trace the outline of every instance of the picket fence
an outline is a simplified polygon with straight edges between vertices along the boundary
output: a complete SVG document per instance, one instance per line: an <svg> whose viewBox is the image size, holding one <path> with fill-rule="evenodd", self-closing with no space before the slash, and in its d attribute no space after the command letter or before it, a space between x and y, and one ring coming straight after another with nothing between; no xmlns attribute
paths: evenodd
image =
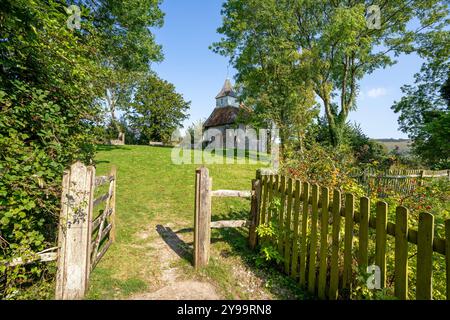
<svg viewBox="0 0 450 320"><path fill-rule="evenodd" d="M381 172L372 169L368 169L363 171L358 170L354 170L350 175L358 181L358 183L364 187L367 194L369 195L374 192L380 197L385 196L390 191L392 191L406 195L414 193L416 188L424 183L424 181L440 178L441 179L446 179L450 180L450 170L441 170L437 171L431 170L416 170L396 169L392 169Z"/></svg>
<svg viewBox="0 0 450 320"><path fill-rule="evenodd" d="M411 228L408 209L400 206L396 208L395 223L388 221L388 206L386 202L377 202L375 214L371 214L370 199L366 197L357 198L352 194L343 194L338 190L332 190L282 176L270 174L262 176L262 189L259 225L271 223L275 228L277 236L258 238L258 244L268 244L276 247L283 258L283 271L297 280L300 286L322 299L334 299L350 297L359 270L367 271L367 267L375 265L380 272L378 282L380 289L387 287L387 272L393 273L393 294L400 299L408 299L414 291L417 300L433 300L433 260L439 258L444 261L441 269L446 270L446 298L450 300L450 220L445 221L445 238L434 237L434 216L428 213L420 213L417 229ZM387 242L394 246L394 270L387 270ZM416 262L415 283L410 283L409 278L411 255ZM375 249L374 256L370 250L374 245Z"/></svg>

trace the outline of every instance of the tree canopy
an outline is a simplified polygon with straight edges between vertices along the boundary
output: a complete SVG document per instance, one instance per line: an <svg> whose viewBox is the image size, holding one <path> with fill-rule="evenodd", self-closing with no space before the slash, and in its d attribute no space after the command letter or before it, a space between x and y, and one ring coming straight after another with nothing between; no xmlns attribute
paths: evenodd
<svg viewBox="0 0 450 320"><path fill-rule="evenodd" d="M0 297L17 298L24 293L17 289L43 277L45 266L29 268L19 267L8 271L8 276L4 277L5 263L18 256L23 258L52 246L56 236L57 216L60 205L60 187L63 170L75 160L80 160L88 164L94 164L96 124L104 121L102 107L106 96L111 101L109 109L114 119L114 108L129 107L136 83L150 73L150 63L163 59L161 48L156 42L150 28L162 26L163 18L159 0L147 0L53 1L4 0L0 8L0 236ZM159 106L166 109L163 119L180 117L179 112L184 112L188 107L171 94L172 86L166 82L159 80L145 90L164 91L159 95L155 92L138 89L137 111L151 104L154 108L152 114L156 113L157 106L148 102L157 95ZM68 28L73 12L68 11L69 4L78 5L81 12L80 20L74 24L77 28ZM152 117L166 131L169 127L168 120L160 121L160 117ZM179 110L174 107L178 102L181 106ZM172 103L164 102L166 96ZM153 130L150 135L157 135Z"/></svg>
<svg viewBox="0 0 450 320"><path fill-rule="evenodd" d="M450 62L450 31L442 31L433 33L421 39L423 49L419 53L425 60L419 73L415 74L415 81L413 85L406 85L402 87L403 97L391 107L394 111L399 114L399 121L400 129L407 134L413 140L413 151L429 166L438 168L447 169L450 165L450 101L449 96Z"/></svg>
<svg viewBox="0 0 450 320"><path fill-rule="evenodd" d="M161 79L154 74L148 74L145 78L140 81L136 88L135 95L127 116L131 128L138 133L138 141L146 145L150 141L155 141L170 142L171 134L178 128L182 126L182 121L188 117L187 112L191 102L186 102L180 94L176 92L173 84Z"/></svg>
<svg viewBox="0 0 450 320"><path fill-rule="evenodd" d="M431 32L442 30L448 23L448 6L445 1L433 0L347 1L312 0L227 0L223 6L223 24L218 30L224 37L218 42L213 44L214 51L230 58L230 61L237 70L237 80L252 93L258 91L252 83L259 83L265 81L267 86L285 87L284 83L275 79L280 70L287 70L299 87L306 88L310 85L315 94L319 97L327 119L332 144L337 147L342 141L343 130L349 113L356 108L356 99L359 89L359 81L366 75L377 69L387 67L395 63L395 57L403 53L410 53L421 49L415 45ZM378 5L381 13L381 24L375 28L369 27L367 21L373 14L367 9L372 5ZM280 93L276 95L282 100L284 93ZM291 94L300 94L299 90L295 90ZM266 92L273 95L277 92Z"/></svg>

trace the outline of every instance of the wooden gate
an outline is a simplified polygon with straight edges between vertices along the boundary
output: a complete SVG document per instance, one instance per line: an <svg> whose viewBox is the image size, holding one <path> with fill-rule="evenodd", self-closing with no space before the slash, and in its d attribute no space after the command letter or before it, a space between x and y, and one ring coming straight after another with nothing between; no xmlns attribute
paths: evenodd
<svg viewBox="0 0 450 320"><path fill-rule="evenodd" d="M203 167L196 170L195 191L195 211L194 234L194 267L198 268L206 266L209 260L210 250L211 229L216 228L245 227L249 227L249 246L253 249L256 245L257 240L256 229L259 223L259 212L261 197L261 183L259 170L257 173L257 179L252 180L252 189L247 191L229 190L212 190L212 178L209 177L209 172L207 168ZM251 207L249 220L235 220L217 221L211 222L211 201L212 197L235 197L251 199Z"/></svg>
<svg viewBox="0 0 450 320"><path fill-rule="evenodd" d="M109 175L97 177L95 175L95 167L84 165L80 162L76 162L64 173L59 232L58 241L58 254L56 286L56 299L82 299L88 287L90 273L106 252L114 240L115 236L115 224L116 170L114 166ZM96 189L109 183L108 192L94 199ZM104 208L100 209L104 202Z"/></svg>

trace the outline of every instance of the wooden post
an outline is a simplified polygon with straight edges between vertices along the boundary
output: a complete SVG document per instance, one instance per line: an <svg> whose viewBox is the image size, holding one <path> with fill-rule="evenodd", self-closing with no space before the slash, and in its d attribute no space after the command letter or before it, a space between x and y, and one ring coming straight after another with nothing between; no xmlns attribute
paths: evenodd
<svg viewBox="0 0 450 320"><path fill-rule="evenodd" d="M70 167L70 171L65 171L63 178L63 185L61 207L58 244L59 250L58 255L55 299L82 299L88 287L88 283L90 268L91 223L93 207L93 200L95 180L95 168L91 166L87 167L80 162L77 162Z"/></svg>
<svg viewBox="0 0 450 320"><path fill-rule="evenodd" d="M252 180L252 187L251 210L250 224L249 233L249 245L251 249L255 249L257 242L257 237L256 228L258 227L260 219L260 215L261 193L261 179Z"/></svg>
<svg viewBox="0 0 450 320"><path fill-rule="evenodd" d="M309 193L310 188L310 184L304 181L303 186L303 201L301 227L301 242L300 246L299 275L299 283L304 289L306 282L306 278L307 272L306 268L307 264L307 234L309 229L308 226L309 207L310 191Z"/></svg>
<svg viewBox="0 0 450 320"><path fill-rule="evenodd" d="M450 300L450 219L449 219L445 221L445 248L446 268L446 294L447 300Z"/></svg>
<svg viewBox="0 0 450 320"><path fill-rule="evenodd" d="M332 238L330 268L330 274L329 297L330 300L337 300L339 292L338 293L339 281L339 260L340 238L340 233L341 227L340 223L341 217L341 192L335 189L333 193L332 215L333 219L332 230Z"/></svg>
<svg viewBox="0 0 450 320"><path fill-rule="evenodd" d="M353 240L354 218L354 195L349 193L345 195L345 218L344 249L344 257L343 280L343 287L351 292L352 278L352 266L353 258L352 254L353 250Z"/></svg>
<svg viewBox="0 0 450 320"><path fill-rule="evenodd" d="M375 259L376 265L380 268L381 274L381 288L386 288L386 255L387 233L387 220L388 206L386 202L378 202L376 209L376 242Z"/></svg>
<svg viewBox="0 0 450 320"><path fill-rule="evenodd" d="M432 214L421 212L419 215L419 220L417 242L417 267L416 272L417 276L416 293L416 300L432 300L432 277L433 267L432 263L434 232L434 217Z"/></svg>
<svg viewBox="0 0 450 320"><path fill-rule="evenodd" d="M359 237L358 260L358 264L361 272L366 273L368 264L368 252L369 230L370 208L370 199L366 197L360 197L360 216Z"/></svg>
<svg viewBox="0 0 450 320"><path fill-rule="evenodd" d="M293 221L294 225L293 226L292 254L291 275L294 279L297 278L298 273L299 243L299 228L300 222L299 217L300 213L301 193L301 189L302 183L298 180L296 180L295 183L294 206Z"/></svg>
<svg viewBox="0 0 450 320"><path fill-rule="evenodd" d="M195 211L194 234L194 266L196 269L207 266L209 260L210 244L210 233L211 211L211 192L212 180L209 176L208 168L202 167L196 170L196 178Z"/></svg>
<svg viewBox="0 0 450 320"><path fill-rule="evenodd" d="M116 190L117 172L117 168L113 165L111 171L111 175L114 179L111 183L113 184L112 189L112 194L110 202L110 207L112 210L112 215L111 213L110 219L112 227L110 231L110 239L114 242L115 242L116 236Z"/></svg>
<svg viewBox="0 0 450 320"><path fill-rule="evenodd" d="M329 212L329 189L325 187L322 187L321 196L321 206L320 229L320 252L319 265L318 288L318 295L319 299L325 299L326 297L327 264L328 250L328 234Z"/></svg>
<svg viewBox="0 0 450 320"><path fill-rule="evenodd" d="M401 300L406 300L408 297L408 209L401 206L396 208L395 238L395 273L394 292L396 297Z"/></svg>
<svg viewBox="0 0 450 320"><path fill-rule="evenodd" d="M311 222L310 245L309 259L308 282L308 291L313 294L315 293L316 283L316 265L317 249L318 219L319 190L319 186L315 183L312 187Z"/></svg>
<svg viewBox="0 0 450 320"><path fill-rule="evenodd" d="M423 184L424 180L424 175L425 171L423 169L421 170L420 171L420 180L419 185L422 186L423 186L424 182Z"/></svg>

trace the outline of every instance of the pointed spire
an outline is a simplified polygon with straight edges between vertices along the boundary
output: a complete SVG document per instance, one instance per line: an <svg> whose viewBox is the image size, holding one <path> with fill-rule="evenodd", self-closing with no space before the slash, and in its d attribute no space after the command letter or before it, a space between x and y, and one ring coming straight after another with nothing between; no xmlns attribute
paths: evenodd
<svg viewBox="0 0 450 320"><path fill-rule="evenodd" d="M223 97L228 96L236 97L233 87L229 78L228 77L225 81L225 82L222 89L216 97L216 99Z"/></svg>

